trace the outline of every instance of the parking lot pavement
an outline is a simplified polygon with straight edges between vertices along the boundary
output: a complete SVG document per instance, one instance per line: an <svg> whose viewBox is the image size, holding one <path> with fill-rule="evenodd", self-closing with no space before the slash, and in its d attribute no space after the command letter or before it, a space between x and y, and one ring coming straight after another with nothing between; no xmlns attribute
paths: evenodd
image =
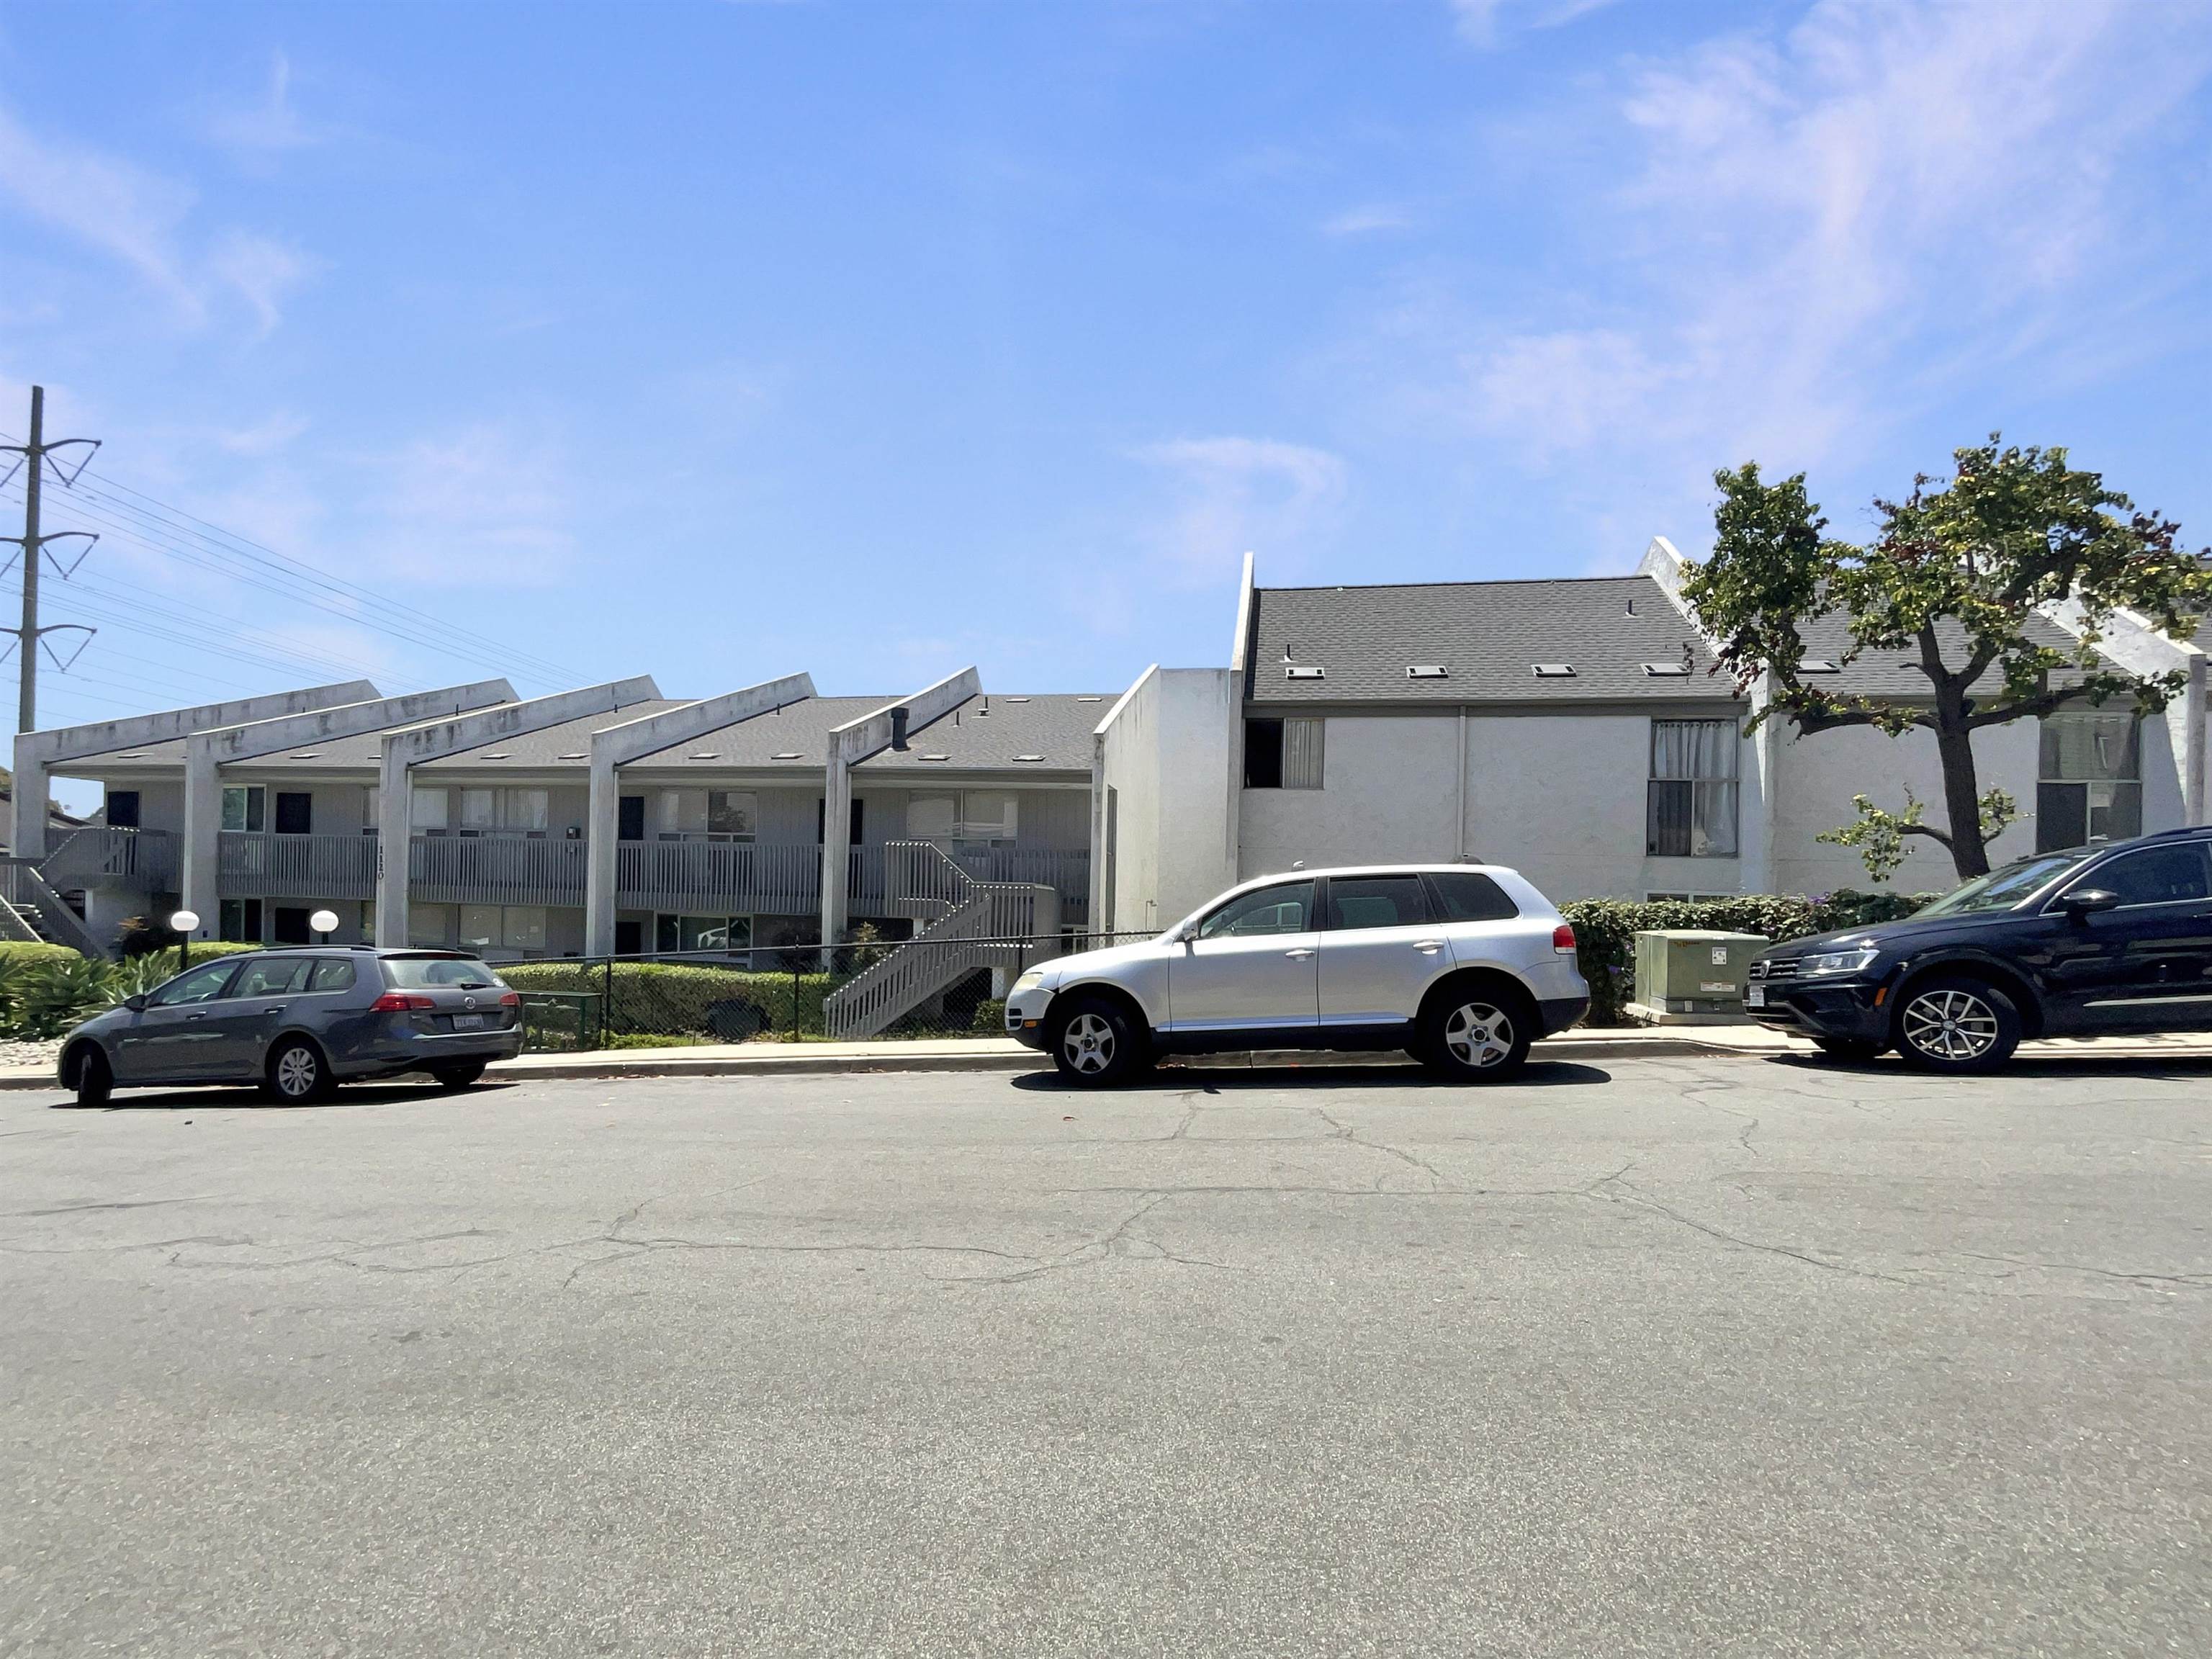
<svg viewBox="0 0 2212 1659"><path fill-rule="evenodd" d="M1676 1059L1533 1066L1517 1087L1455 1091L1401 1072L1166 1073L1144 1090L1096 1097L1028 1074L536 1082L451 1097L387 1085L306 1109L179 1092L82 1113L29 1092L0 1097L0 1241L7 1335L0 1377L0 1652L503 1654L2200 1654L2212 1641L2212 1069L2199 1062L2042 1066L1971 1082L1783 1060Z"/></svg>

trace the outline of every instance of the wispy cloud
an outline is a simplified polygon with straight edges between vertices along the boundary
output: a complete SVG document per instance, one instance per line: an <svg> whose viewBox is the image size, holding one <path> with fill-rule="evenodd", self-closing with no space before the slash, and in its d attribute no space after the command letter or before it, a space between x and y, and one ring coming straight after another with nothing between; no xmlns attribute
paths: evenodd
<svg viewBox="0 0 2212 1659"><path fill-rule="evenodd" d="M1585 15L1614 3L1616 0L1449 0L1457 30L1462 38L1479 46L1495 46L1507 32L1516 28L1547 29L1567 24Z"/></svg>
<svg viewBox="0 0 2212 1659"><path fill-rule="evenodd" d="M1164 471L1171 480L1172 504L1146 539L1162 574L1179 586L1216 586L1248 550L1262 549L1277 557L1297 556L1336 522L1345 502L1348 473L1342 459L1326 451L1295 443L1237 436L1176 440L1139 450L1138 458Z"/></svg>
<svg viewBox="0 0 2212 1659"><path fill-rule="evenodd" d="M371 468L375 487L362 515L370 526L362 548L385 568L396 568L420 580L460 586L555 582L568 576L575 557L578 510L569 483L574 475L558 435L507 422L483 421L414 442L375 461Z"/></svg>
<svg viewBox="0 0 2212 1659"><path fill-rule="evenodd" d="M224 300L240 301L252 319L256 338L267 336L281 321L280 302L289 290L316 268L313 258L276 238L233 227L196 234L191 222L198 197L190 185L90 149L35 134L0 107L0 199L126 267L164 300L185 328L204 328Z"/></svg>
<svg viewBox="0 0 2212 1659"><path fill-rule="evenodd" d="M206 118L206 131L211 142L242 159L259 164L284 153L321 143L321 135L305 122L292 101L293 69L288 54L279 51L272 52L264 88L252 101L214 108Z"/></svg>
<svg viewBox="0 0 2212 1659"><path fill-rule="evenodd" d="M2084 295L2173 259L2203 266L2203 246L2166 246L2162 226L2201 222L2203 188L2151 201L2129 161L2204 83L2212 53L2207 13L2126 6L1911 7L1822 3L1783 35L1734 34L1635 70L1597 118L1613 122L1626 158L1607 188L1581 190L1589 257L1583 276L1507 312L1464 302L1396 321L1391 351L1415 354L1419 406L1534 465L1600 457L1619 489L1640 491L1657 512L1701 515L1711 467L1752 455L1793 469L1850 453L2010 359L2091 331L2108 309ZM1441 382L1418 363L1450 363Z"/></svg>
<svg viewBox="0 0 2212 1659"><path fill-rule="evenodd" d="M1414 228L1414 216L1403 206L1385 203L1372 203L1351 208L1323 222L1320 228L1323 234L1333 238L1352 238L1405 231Z"/></svg>

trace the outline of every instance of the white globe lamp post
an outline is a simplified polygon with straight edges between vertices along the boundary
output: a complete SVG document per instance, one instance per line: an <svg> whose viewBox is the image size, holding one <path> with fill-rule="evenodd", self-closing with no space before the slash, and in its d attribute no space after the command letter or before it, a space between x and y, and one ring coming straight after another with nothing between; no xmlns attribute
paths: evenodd
<svg viewBox="0 0 2212 1659"><path fill-rule="evenodd" d="M191 910L180 908L171 915L168 926L179 935L179 972L188 964L188 946L190 936L200 925L200 916Z"/></svg>
<svg viewBox="0 0 2212 1659"><path fill-rule="evenodd" d="M330 934L337 929L339 919L334 912L326 908L316 910L309 919L311 928L320 936L319 943L327 943Z"/></svg>

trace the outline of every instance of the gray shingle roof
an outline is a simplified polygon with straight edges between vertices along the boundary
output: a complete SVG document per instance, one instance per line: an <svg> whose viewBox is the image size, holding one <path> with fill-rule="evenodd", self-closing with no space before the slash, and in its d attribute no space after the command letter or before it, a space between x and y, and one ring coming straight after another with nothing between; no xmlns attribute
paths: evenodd
<svg viewBox="0 0 2212 1659"><path fill-rule="evenodd" d="M1930 687L1926 676L1919 670L1917 647L1900 650L1869 649L1838 673L1817 675L1801 673L1801 684L1845 695L1889 697L1927 696ZM1847 618L1832 613L1811 622L1800 630L1806 659L1823 659L1840 664L1851 645ZM2069 653L2078 648L2079 641L2055 624L2037 615L2031 617L2022 631L2033 643ZM1966 635L1962 627L1947 620L1937 623L1936 634L1943 660L1953 669L1962 667L1966 659ZM2081 674L2062 670L2052 676L2054 686L2079 683ZM1999 684L1993 671L1980 684L1994 691Z"/></svg>
<svg viewBox="0 0 2212 1659"><path fill-rule="evenodd" d="M909 734L909 747L903 752L885 750L863 763L860 769L870 773L994 769L1045 771L1089 770L1092 761L1092 732L1115 701L1106 694L1024 696L989 695L968 701L939 720ZM1025 754L1042 757L1036 761L1022 761ZM924 757L941 754L941 762Z"/></svg>
<svg viewBox="0 0 2212 1659"><path fill-rule="evenodd" d="M1255 704L1309 705L1365 702L1430 704L1490 702L1736 701L1735 690L1686 620L1652 578L1630 577L1256 590L1246 695ZM1687 650L1692 669L1687 676L1654 677L1644 671L1645 662L1680 665ZM1571 665L1573 675L1540 678L1537 664ZM1408 667L1443 666L1442 678L1409 678ZM1289 677L1292 666L1322 668L1322 678Z"/></svg>
<svg viewBox="0 0 2212 1659"><path fill-rule="evenodd" d="M536 731L505 737L468 750L422 763L418 770L431 771L472 769L489 763L530 769L569 768L586 769L592 735L598 731L682 706L685 699L645 699L616 709L595 713Z"/></svg>
<svg viewBox="0 0 2212 1659"><path fill-rule="evenodd" d="M896 701L896 696L811 697L654 752L629 763L635 768L679 767L710 770L719 768L795 768L820 772L827 759L828 734L835 728ZM692 760L693 756L714 755L714 760ZM776 760L779 754L796 754L796 759Z"/></svg>

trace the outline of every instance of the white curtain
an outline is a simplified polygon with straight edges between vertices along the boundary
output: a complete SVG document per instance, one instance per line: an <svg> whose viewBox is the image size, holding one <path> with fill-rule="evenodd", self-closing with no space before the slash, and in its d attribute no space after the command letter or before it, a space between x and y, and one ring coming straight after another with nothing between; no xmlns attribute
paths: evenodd
<svg viewBox="0 0 2212 1659"><path fill-rule="evenodd" d="M1283 760L1281 786L1285 788L1317 789L1322 787L1325 720L1316 718L1287 718L1283 724Z"/></svg>
<svg viewBox="0 0 2212 1659"><path fill-rule="evenodd" d="M1738 739L1735 724L1730 720L1653 721L1651 777L1676 780L1735 780L1738 775Z"/></svg>

